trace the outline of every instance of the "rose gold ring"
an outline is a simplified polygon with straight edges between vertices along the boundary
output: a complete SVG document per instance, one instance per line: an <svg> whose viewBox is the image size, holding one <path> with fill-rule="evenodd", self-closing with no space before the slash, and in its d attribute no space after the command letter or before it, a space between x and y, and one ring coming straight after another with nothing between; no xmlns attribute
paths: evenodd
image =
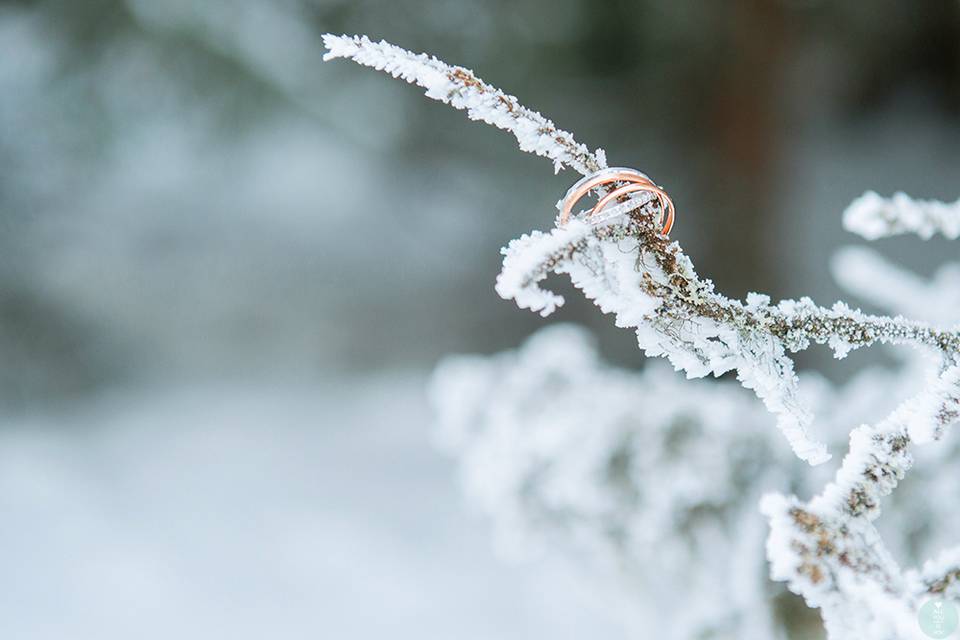
<svg viewBox="0 0 960 640"><path fill-rule="evenodd" d="M567 223L576 203L592 190L602 185L625 182L626 184L604 195L586 216L590 217L600 212L610 203L630 193L647 191L656 196L660 205L664 222L661 233L665 236L669 234L674 222L675 210L672 201L665 191L653 183L647 175L633 169L616 167L602 170L581 179L570 188L564 198L559 220L561 226Z"/></svg>
<svg viewBox="0 0 960 640"><path fill-rule="evenodd" d="M675 211L673 203L665 191L658 187L640 183L632 183L618 188L602 197L588 215L588 217L604 210L607 205L621 197L634 192L649 192L655 195L659 201L664 218L661 234L667 236L672 228L675 217Z"/></svg>

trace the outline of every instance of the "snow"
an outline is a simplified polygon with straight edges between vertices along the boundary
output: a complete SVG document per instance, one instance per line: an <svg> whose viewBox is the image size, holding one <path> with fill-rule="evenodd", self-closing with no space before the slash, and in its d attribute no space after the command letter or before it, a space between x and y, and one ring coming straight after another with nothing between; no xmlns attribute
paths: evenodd
<svg viewBox="0 0 960 640"><path fill-rule="evenodd" d="M494 555L486 532L465 510L454 485L451 466L431 448L423 376L415 372L307 383L255 380L244 383L195 382L184 386L120 390L45 413L3 417L0 433L0 505L6 525L0 528L0 563L7 579L0 591L0 637L28 640L72 638L124 639L215 638L391 638L442 639L627 637L601 594L588 592L562 562L548 560L506 565Z"/></svg>

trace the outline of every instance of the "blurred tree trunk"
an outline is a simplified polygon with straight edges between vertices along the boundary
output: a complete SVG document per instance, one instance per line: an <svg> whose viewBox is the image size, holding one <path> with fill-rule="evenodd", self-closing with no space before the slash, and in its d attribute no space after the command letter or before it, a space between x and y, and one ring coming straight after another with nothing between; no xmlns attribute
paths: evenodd
<svg viewBox="0 0 960 640"><path fill-rule="evenodd" d="M717 160L706 190L709 202L718 204L712 226L718 227L711 237L705 258L714 264L722 264L729 280L719 284L723 290L739 295L748 290L768 290L774 288L773 273L766 269L765 240L775 217L772 213L780 157L777 106L788 44L785 10L782 3L768 0L734 0L724 16L729 22L725 29L730 35L729 58L718 62L710 115L713 125L711 129ZM728 227L726 233L721 232L720 226Z"/></svg>

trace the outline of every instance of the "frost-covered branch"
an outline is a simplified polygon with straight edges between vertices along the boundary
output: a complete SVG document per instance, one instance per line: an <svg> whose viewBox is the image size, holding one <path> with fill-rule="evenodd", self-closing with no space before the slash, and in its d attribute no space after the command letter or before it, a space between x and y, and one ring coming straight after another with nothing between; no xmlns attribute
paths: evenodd
<svg viewBox="0 0 960 640"><path fill-rule="evenodd" d="M922 595L927 594L956 600L960 598L960 546L943 552L935 559L926 562L919 572L908 573L908 579L915 593Z"/></svg>
<svg viewBox="0 0 960 640"><path fill-rule="evenodd" d="M911 233L927 240L938 232L949 239L956 239L960 234L960 200L953 203L946 203L934 200L916 200L902 192L895 193L892 198L884 198L871 190L850 203L843 215L843 224L846 229L869 240Z"/></svg>
<svg viewBox="0 0 960 640"><path fill-rule="evenodd" d="M685 381L654 361L640 374L603 365L585 331L557 324L541 330L515 351L489 356L450 356L437 368L429 389L444 449L458 457L465 493L494 523L498 541L514 556L553 551L576 554L605 583L610 583L602 568L616 566L629 600L650 637L704 638L778 638L770 629L786 604L759 568L765 556L756 528L759 494L771 490L816 493L820 475L780 448L763 415L733 383ZM774 577L787 583L811 577L823 586L837 564L870 577L869 585L893 585L898 589L882 609L897 614L907 630L900 636L872 631L873 600L865 613L860 601L873 587L858 588L845 573L832 596L837 617L851 616L856 632L838 638L916 637L914 606L929 596L959 596L960 552L947 552L918 571L900 572L885 548L914 563L958 525L952 481L960 470L960 457L955 446L920 449L940 456L942 462L913 470L908 492L887 496L903 523L887 531L882 545L870 520L877 517L878 509L863 510L864 498L856 497L858 518L846 517L841 536L803 501L776 495L763 504L776 519L770 545L777 550L797 548L783 555ZM867 370L835 393L807 376L804 380L835 444L852 416L863 415L865 404L883 412L883 400L904 383L890 372ZM864 432L854 438L868 448L844 462L851 480L836 490L839 496L868 496L877 506L883 491L859 486L858 478L875 476L892 489L891 474L906 470L904 439L891 437L875 443ZM945 379L925 398L934 402L913 401L876 434L898 423L914 442L932 434L910 433L917 425L943 424L950 419L954 380ZM795 625L790 628L799 638L808 636Z"/></svg>
<svg viewBox="0 0 960 640"><path fill-rule="evenodd" d="M648 198L621 202L615 215L605 210L602 222L576 217L549 232L534 231L508 243L496 288L501 296L546 316L564 301L539 285L550 274L563 273L621 327L634 329L640 348L649 356L664 357L691 379L735 371L739 382L763 401L799 458L814 464L828 460L827 447L808 435L813 413L802 398L790 354L823 343L840 359L851 350L875 344L910 344L938 357L940 376L886 417L850 433L850 449L834 479L810 501L770 492L761 503L771 526L767 547L772 575L822 612L830 638L917 638L916 610L921 598L936 595L960 596L960 550L949 551L917 571L902 571L874 527L882 498L889 496L914 461L910 445L937 440L960 415L960 333L895 316L867 315L840 302L827 309L806 298L771 303L769 296L753 293L741 302L716 293L712 281L700 278L680 246L659 234L656 204ZM680 572L690 593L700 594L696 566L679 564L683 558L702 565L711 558L744 553L743 540L729 541L721 532L733 530L748 518L734 499L710 491L731 486L750 497L763 482L783 482L785 478L757 462L751 484L733 473L717 455L721 450L739 465L776 458L777 452L765 447L757 458L737 458L740 434L713 427L722 400L688 390L643 396L655 381L598 371L592 360L557 349L527 347L519 365L493 366L476 360L471 366L443 368L434 383L434 398L450 441L467 453L468 481L481 502L517 521L570 531L575 537L601 541L604 548L622 548L655 573ZM347 57L424 87L428 95L516 135L521 148L588 174L606 166L602 152L592 153L550 122L466 70L363 37L325 36L329 58ZM912 201L901 193L888 201L870 192L851 205L844 217L846 227L870 239L904 233L960 235L960 204ZM840 258L856 268L843 283L898 311L912 312L928 303L960 297L960 278L949 268L917 296L917 280L875 260L872 254L848 252ZM835 426L858 394L872 402L915 386L918 368L905 368L909 375L867 375L853 379L836 401ZM715 625L717 610L675 635L687 637L771 637L768 631L759 634L748 607L736 607L733 617ZM696 444L673 429L687 394L708 412L695 415ZM678 548L673 541L692 532L710 553ZM754 421L746 409L736 418L724 418L738 428ZM952 325L957 316L946 307L932 319ZM879 289L874 279L884 273L894 286ZM696 507L677 520L676 505ZM648 418L641 441L633 432Z"/></svg>
<svg viewBox="0 0 960 640"><path fill-rule="evenodd" d="M600 149L593 153L584 145L576 142L572 134L559 129L550 121L537 112L522 106L515 97L491 86L475 76L469 69L449 65L425 54L416 54L384 41L374 42L363 36L339 36L327 34L322 37L328 51L323 59L347 58L385 72L426 89L426 96L466 111L471 119L480 120L510 132L515 136L521 149L552 160L556 171L568 166L585 175L606 167L605 153Z"/></svg>
<svg viewBox="0 0 960 640"><path fill-rule="evenodd" d="M677 243L669 244L650 227L652 203L640 204L627 225L590 226L578 220L548 234L535 232L510 243L497 284L498 294L546 316L563 300L536 285L550 272L568 273L579 288L606 312L615 313L617 326L635 328L641 348L650 356L664 356L692 378L736 370L738 377L778 418L778 424L799 457L816 465L830 458L824 446L807 437L812 415L799 399L793 363L786 354L807 348L811 342L829 345L840 358L852 349L876 343L913 343L937 349L952 362L960 351L960 336L899 318L868 316L839 303L826 310L805 298L772 306L768 296L753 293L744 304L715 293L711 281L699 279ZM606 165L602 154L591 154L587 148L539 114L522 107L516 99L483 82L466 69L450 66L424 54L415 54L385 42L374 43L365 37L324 36L329 52L324 59L346 57L427 88L427 95L467 111L470 116L515 133L521 148L552 159L558 167L565 163L586 174Z"/></svg>
<svg viewBox="0 0 960 640"><path fill-rule="evenodd" d="M888 418L873 426L862 426L851 433L849 451L833 482L807 503L777 494L766 495L760 507L772 524L767 546L772 578L786 582L791 590L803 596L809 605L821 609L830 638L921 638L915 621L918 597L935 592L939 581L953 582L953 566L920 588L902 572L885 547L873 523L880 513L879 500L893 491L911 465L910 442L924 443L939 437L945 427L955 422L960 412L960 367L952 366L924 392L900 405Z"/></svg>
<svg viewBox="0 0 960 640"><path fill-rule="evenodd" d="M951 362L960 351L960 335L899 318L866 315L839 302L828 310L805 298L771 305L768 297L752 293L744 304L715 292L712 282L700 279L677 243L669 243L651 226L651 217L641 215L624 225L591 226L580 220L549 233L535 232L515 240L504 250L504 265L496 286L500 296L516 300L518 305L547 315L562 303L562 298L538 286L549 273L563 273L605 312L614 314L619 327L636 329L639 346L650 356L666 356L676 368L695 378L735 370L742 383L755 392L778 418L778 423L799 457L815 464L829 459L824 446L811 440L806 433L813 416L799 399L793 363L787 354L807 348L811 343L828 344L839 358L856 348L877 343L900 344L911 343L940 351Z"/></svg>

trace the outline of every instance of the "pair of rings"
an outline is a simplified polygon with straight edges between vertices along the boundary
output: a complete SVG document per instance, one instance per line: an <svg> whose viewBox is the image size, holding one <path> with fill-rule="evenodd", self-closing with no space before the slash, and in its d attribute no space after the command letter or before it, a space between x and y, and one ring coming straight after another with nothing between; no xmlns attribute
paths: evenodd
<svg viewBox="0 0 960 640"><path fill-rule="evenodd" d="M648 192L658 199L660 207L660 218L663 224L661 232L664 237L668 235L674 223L675 213L673 202L664 190L643 173L629 168L615 167L599 171L583 178L572 186L562 200L562 205L559 221L560 226L565 225L570 218L574 205L592 190L603 185L621 183L625 183L602 196L597 203L587 214L588 219L601 213L612 203L632 193Z"/></svg>

